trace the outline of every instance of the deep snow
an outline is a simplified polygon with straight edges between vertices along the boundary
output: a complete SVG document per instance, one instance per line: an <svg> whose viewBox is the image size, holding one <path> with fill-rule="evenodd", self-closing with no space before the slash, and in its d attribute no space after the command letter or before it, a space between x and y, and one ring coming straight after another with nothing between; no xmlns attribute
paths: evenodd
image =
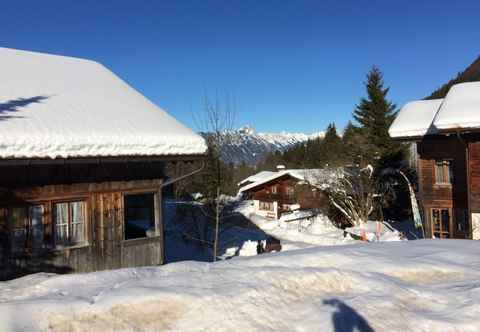
<svg viewBox="0 0 480 332"><path fill-rule="evenodd" d="M108 156L168 155L183 154L200 154L206 152L206 145L203 138L179 122L127 84L109 70L97 62L75 58L10 49L0 47L0 69L2 84L0 91L0 158L40 158Z"/></svg>
<svg viewBox="0 0 480 332"><path fill-rule="evenodd" d="M320 247L236 259L215 263L182 262L159 267L151 267L68 275L37 274L0 284L0 330L8 331L49 329L55 331L157 331L162 330L187 331L350 331L359 326L365 331L477 331L480 324L480 242L466 240L420 240L413 241Z"/></svg>

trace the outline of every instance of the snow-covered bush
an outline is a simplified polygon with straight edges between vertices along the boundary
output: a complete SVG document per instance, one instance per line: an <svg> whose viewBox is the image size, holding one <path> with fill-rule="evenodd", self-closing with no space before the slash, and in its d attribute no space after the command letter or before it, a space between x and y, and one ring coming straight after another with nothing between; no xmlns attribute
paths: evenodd
<svg viewBox="0 0 480 332"><path fill-rule="evenodd" d="M357 168L346 170L342 176L337 178L336 181L331 183L327 189L328 196L331 202L345 217L352 226L357 226L362 225L368 221L370 216L375 208L375 198L379 196L377 191L378 187L373 175L373 167L369 165L364 168Z"/></svg>

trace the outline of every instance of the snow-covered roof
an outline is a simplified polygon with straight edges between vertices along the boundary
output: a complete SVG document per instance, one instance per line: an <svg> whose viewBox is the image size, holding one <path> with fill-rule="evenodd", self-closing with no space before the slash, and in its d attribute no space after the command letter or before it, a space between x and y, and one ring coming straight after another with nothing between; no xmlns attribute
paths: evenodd
<svg viewBox="0 0 480 332"><path fill-rule="evenodd" d="M246 183L257 182L269 177L278 172L266 171L262 171L260 172L255 174L248 177L244 179L238 183L238 186L240 186Z"/></svg>
<svg viewBox="0 0 480 332"><path fill-rule="evenodd" d="M433 100L412 101L403 106L389 129L389 133L391 137L420 137L426 135L427 133L431 134L435 132L435 128L432 126L432 122L439 108L442 103L443 99L437 99Z"/></svg>
<svg viewBox="0 0 480 332"><path fill-rule="evenodd" d="M288 175L299 180L314 186L321 187L327 184L332 178L332 176L336 176L336 171L332 170L322 169L289 169L276 172L270 172L273 174L261 176L258 180L243 187L239 188L239 193L241 193L249 190L269 182L277 179L283 176ZM263 172L261 172L256 175L258 175Z"/></svg>
<svg viewBox="0 0 480 332"><path fill-rule="evenodd" d="M206 150L206 144L202 138L153 103L99 63L89 60L3 48L0 48L0 158L52 158L83 157L184 155L203 154Z"/></svg>
<svg viewBox="0 0 480 332"><path fill-rule="evenodd" d="M389 130L390 136L396 138L406 138L421 137L428 134L435 134L444 131L459 129L480 129L480 82L470 82L457 84L452 86L444 99L414 101L406 104L400 111Z"/></svg>
<svg viewBox="0 0 480 332"><path fill-rule="evenodd" d="M434 120L434 126L440 130L468 128L476 129L480 127L480 82L472 82L468 83L463 83L452 86L447 95L437 115Z"/></svg>

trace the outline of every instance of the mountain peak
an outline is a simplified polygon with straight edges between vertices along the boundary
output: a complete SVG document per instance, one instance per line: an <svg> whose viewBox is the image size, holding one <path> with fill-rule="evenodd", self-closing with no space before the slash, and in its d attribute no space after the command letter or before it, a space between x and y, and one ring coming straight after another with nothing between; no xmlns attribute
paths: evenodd
<svg viewBox="0 0 480 332"><path fill-rule="evenodd" d="M254 127L248 124L238 129L238 132L244 134L252 135L256 134L256 131Z"/></svg>

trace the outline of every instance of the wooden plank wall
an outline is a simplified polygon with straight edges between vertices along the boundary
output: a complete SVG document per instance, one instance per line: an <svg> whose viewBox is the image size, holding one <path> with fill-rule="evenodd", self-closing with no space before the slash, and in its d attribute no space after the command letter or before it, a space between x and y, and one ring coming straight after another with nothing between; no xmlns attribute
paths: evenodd
<svg viewBox="0 0 480 332"><path fill-rule="evenodd" d="M159 265L163 263L163 224L161 218L161 188L162 180L150 180L113 182L47 186L18 190L14 192L16 206L19 202L30 203L43 203L51 200L55 200L81 197L87 201L87 214L86 235L88 242L86 246L57 250L53 250L48 262L55 266L62 267L78 272L86 272L124 267ZM149 192L156 193L158 202L155 206L159 210L155 213L157 226L160 225L158 232L155 237L131 240L124 240L124 209L123 194L136 192ZM8 200L0 201L0 205L7 207L14 203ZM48 209L44 217L47 222L52 219ZM6 225L6 218L0 218L0 228ZM6 209L0 208L0 217ZM0 253L5 251L0 248Z"/></svg>
<svg viewBox="0 0 480 332"><path fill-rule="evenodd" d="M469 143L469 166L470 198L470 208L472 213L480 213L480 141L474 141Z"/></svg>
<svg viewBox="0 0 480 332"><path fill-rule="evenodd" d="M431 223L430 208L452 208L453 219L464 218L464 214L468 207L467 173L466 156L466 145L455 135L450 136L434 137L427 137L417 144L419 156L418 166L420 193L420 198L425 217L427 222L426 227L427 234L431 237ZM435 184L435 160L440 160L442 159L452 159L454 180L452 185ZM464 237L464 234L458 234L458 237Z"/></svg>

